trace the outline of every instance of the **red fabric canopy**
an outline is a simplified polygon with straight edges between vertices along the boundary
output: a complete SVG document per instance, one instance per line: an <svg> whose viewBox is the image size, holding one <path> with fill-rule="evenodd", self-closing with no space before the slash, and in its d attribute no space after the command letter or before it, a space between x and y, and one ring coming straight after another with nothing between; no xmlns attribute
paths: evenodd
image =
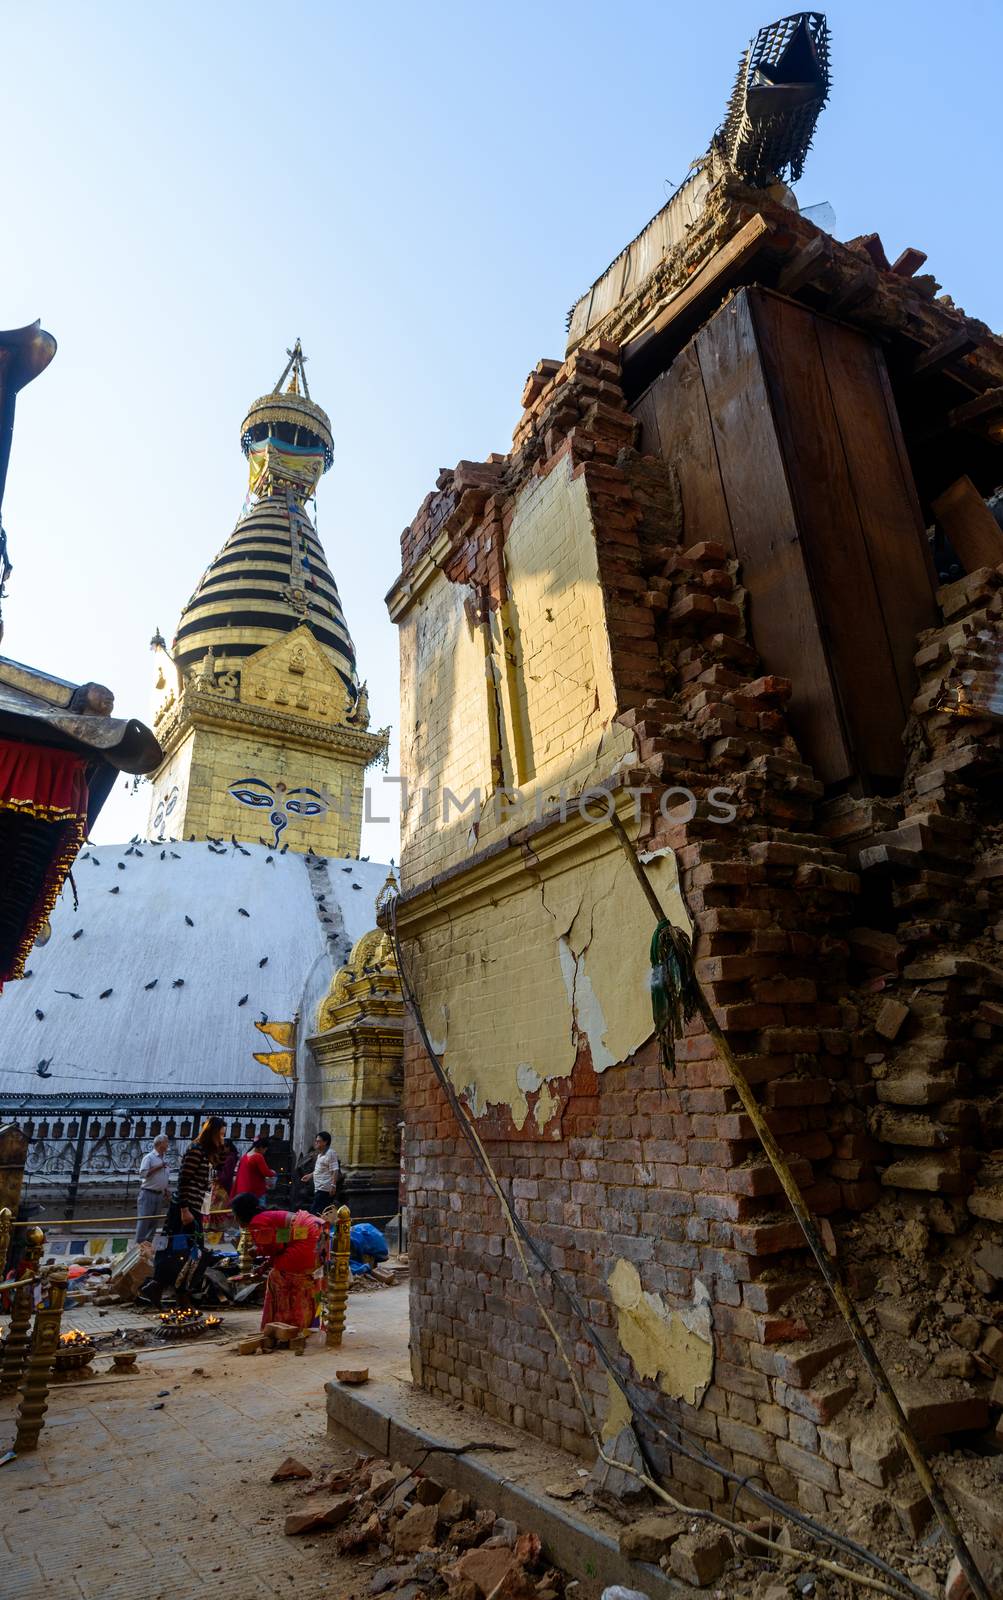
<svg viewBox="0 0 1003 1600"><path fill-rule="evenodd" d="M88 791L82 755L73 752L4 739L0 744L0 808L27 810L31 815L48 820L75 817L86 818Z"/></svg>
<svg viewBox="0 0 1003 1600"><path fill-rule="evenodd" d="M84 757L73 752L6 739L0 741L0 858L4 867L0 883L0 990L7 979L21 976L27 956L50 913L67 874L86 836L88 791Z"/></svg>

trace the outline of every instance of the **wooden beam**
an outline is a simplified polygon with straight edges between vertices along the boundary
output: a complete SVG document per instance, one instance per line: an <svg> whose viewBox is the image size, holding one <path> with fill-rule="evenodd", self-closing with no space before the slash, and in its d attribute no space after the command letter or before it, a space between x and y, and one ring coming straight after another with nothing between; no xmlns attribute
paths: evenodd
<svg viewBox="0 0 1003 1600"><path fill-rule="evenodd" d="M830 264L832 254L831 241L825 233L818 233L793 258L783 269L778 280L777 287L781 293L793 295L797 290L813 280Z"/></svg>
<svg viewBox="0 0 1003 1600"><path fill-rule="evenodd" d="M658 347L669 330L688 336L715 308L739 273L763 248L771 236L770 226L761 214L756 214L696 272L687 284L653 316L645 328L625 343L622 349L623 372L633 393L639 393L658 374Z"/></svg>
<svg viewBox="0 0 1003 1600"><path fill-rule="evenodd" d="M864 303L876 293L878 285L878 274L875 267L866 262L861 262L858 269L847 277L842 287L833 293L826 308L830 315L836 316L848 311Z"/></svg>
<svg viewBox="0 0 1003 1600"><path fill-rule="evenodd" d="M982 429L1003 415L1003 387L996 387L973 399L953 409L946 418L948 427L971 427L977 429Z"/></svg>
<svg viewBox="0 0 1003 1600"><path fill-rule="evenodd" d="M996 567L1003 561L1003 532L976 487L967 475L963 475L931 503L938 524L946 535L966 572L971 573L985 566Z"/></svg>
<svg viewBox="0 0 1003 1600"><path fill-rule="evenodd" d="M975 336L967 328L961 328L933 345L917 357L910 370L913 377L938 372L951 362L961 358L978 348L983 340Z"/></svg>
<svg viewBox="0 0 1003 1600"><path fill-rule="evenodd" d="M898 276L905 278L911 278L927 260L927 254L913 247L907 247L891 266L891 272Z"/></svg>

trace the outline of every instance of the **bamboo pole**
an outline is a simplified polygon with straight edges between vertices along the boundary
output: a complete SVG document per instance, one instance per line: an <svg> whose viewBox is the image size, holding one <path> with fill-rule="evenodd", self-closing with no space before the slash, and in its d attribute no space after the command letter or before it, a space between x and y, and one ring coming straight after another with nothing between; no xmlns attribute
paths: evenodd
<svg viewBox="0 0 1003 1600"><path fill-rule="evenodd" d="M848 1292L836 1260L828 1254L796 1180L765 1119L761 1109L698 981L694 978L698 1010L785 1193L825 1281L905 1449L919 1481L934 1510L977 1600L991 1600L987 1586L964 1540L956 1520L934 1476ZM646 899L658 923L666 920L664 911L620 819L613 810L608 819L629 860Z"/></svg>

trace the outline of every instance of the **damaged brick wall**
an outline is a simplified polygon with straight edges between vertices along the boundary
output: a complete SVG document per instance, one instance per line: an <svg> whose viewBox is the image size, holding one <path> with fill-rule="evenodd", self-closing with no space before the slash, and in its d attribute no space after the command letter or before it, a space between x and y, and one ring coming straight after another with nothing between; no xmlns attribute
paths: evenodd
<svg viewBox="0 0 1003 1600"><path fill-rule="evenodd" d="M619 724L633 747L593 777L642 790L640 837L647 851L672 851L696 937L697 973L810 1203L843 1257L919 1431L940 1444L984 1431L1000 1404L1000 1188L988 1154L999 1133L1000 1005L989 932L1000 917L989 784L997 772L998 735L987 722L953 720L936 706L976 639L998 631L1001 574L988 572L942 598L947 625L922 643L918 664L926 676L907 734L913 751L902 798L829 802L795 745L785 714L791 684L762 672L739 568L721 543L687 545L684 513L671 465L635 451L636 426L622 395L616 346L603 344L531 375L511 456L445 476L404 540L405 575L446 529L437 582L481 583L493 608L505 604L503 544L514 501L528 479L567 469L587 485ZM646 1377L661 1413L687 1430L712 1460L818 1513L833 1513L845 1497L884 1497L910 1531L927 1515L895 1445L872 1419L872 1402L843 1328L817 1285L795 1224L707 1034L694 1024L679 1046L674 1084L664 1088L650 1040L617 1064L597 1063L584 1030L546 1129L493 1112L480 1120L495 1170L627 1375ZM415 1366L421 1383L589 1457L589 1434L514 1257L497 1206L475 1168L412 1028L408 1028L406 1094ZM485 868L482 850L433 881L405 865L400 927L428 1011L441 978L425 974L417 907L448 894L458 914ZM663 1464L696 1505L728 1498L721 1473L670 1450ZM490 846L518 863L529 891L549 828L524 822ZM609 1387L588 1343L555 1305L600 1422L609 1416ZM682 786L698 799L693 819L661 814L661 795ZM702 1382L694 1315L706 1305L713 1361ZM709 820L709 794L728 787L736 817L727 827ZM642 911L620 925L621 940L646 946L651 925ZM488 921L487 949L457 949L457 960L506 959ZM930 1289L940 1283L958 1297L931 1308ZM926 1293L912 1321L889 1312Z"/></svg>

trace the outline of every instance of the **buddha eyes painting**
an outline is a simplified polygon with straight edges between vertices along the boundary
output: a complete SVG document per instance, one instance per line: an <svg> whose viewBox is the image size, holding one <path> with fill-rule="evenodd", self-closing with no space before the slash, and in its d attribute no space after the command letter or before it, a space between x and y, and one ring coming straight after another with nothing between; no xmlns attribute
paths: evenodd
<svg viewBox="0 0 1003 1600"><path fill-rule="evenodd" d="M179 785L174 785L166 796L162 797L157 806L153 820L153 830L154 837L158 837L162 834L165 824L176 808L179 800Z"/></svg>
<svg viewBox="0 0 1003 1600"><path fill-rule="evenodd" d="M272 846L277 846L281 835L293 819L323 816L329 808L327 800L317 791L306 786L289 790L282 781L273 785L259 778L247 777L230 784L227 793L239 803L250 807L269 810L269 822L274 830Z"/></svg>

